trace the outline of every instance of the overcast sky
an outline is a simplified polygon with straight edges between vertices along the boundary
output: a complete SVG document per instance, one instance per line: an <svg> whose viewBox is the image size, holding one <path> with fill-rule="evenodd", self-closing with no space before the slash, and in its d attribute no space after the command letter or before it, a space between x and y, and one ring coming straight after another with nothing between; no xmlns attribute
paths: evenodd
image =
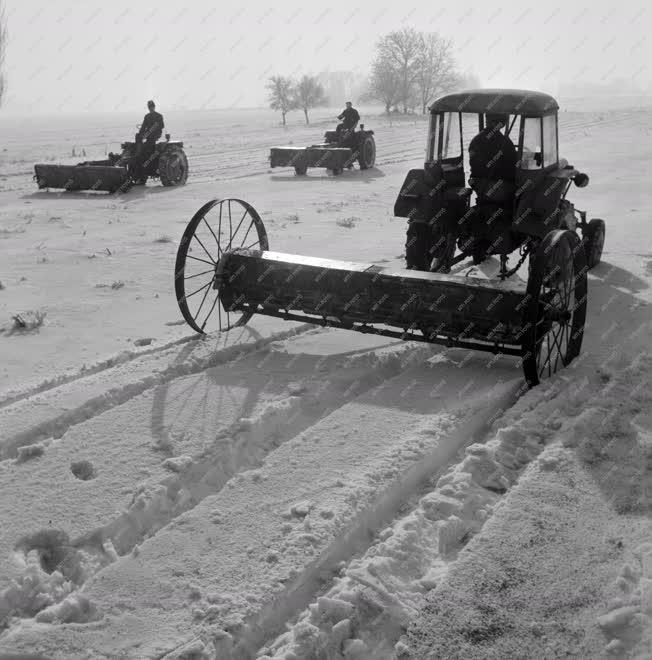
<svg viewBox="0 0 652 660"><path fill-rule="evenodd" d="M652 10L643 2L625 0L618 2L470 2L465 0L409 2L361 1L232 0L187 0L180 2L81 0L4 0L10 37L6 55L7 94L1 111L6 114L27 112L68 113L106 111L143 111L146 99L153 97L161 111L175 107L248 107L265 105L265 79L272 74L296 75L331 70L368 70L378 37L407 25L423 31L436 31L454 41L459 67L472 70L484 85L541 89L555 94L561 81L601 82L619 77L641 88L652 90Z"/></svg>

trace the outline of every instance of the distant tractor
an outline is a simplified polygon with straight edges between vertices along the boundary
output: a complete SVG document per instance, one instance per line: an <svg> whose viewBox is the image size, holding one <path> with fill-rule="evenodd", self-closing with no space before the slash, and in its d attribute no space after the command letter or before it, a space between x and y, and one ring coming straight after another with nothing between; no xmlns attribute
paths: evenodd
<svg viewBox="0 0 652 660"><path fill-rule="evenodd" d="M360 130L343 131L340 135L335 131L326 131L323 143L305 147L283 146L271 147L270 162L271 167L293 167L297 176L306 175L308 168L325 168L335 175L341 174L344 169L352 169L356 161L361 170L369 169L375 166L376 148L373 130L364 130L364 124L360 124Z"/></svg>
<svg viewBox="0 0 652 660"><path fill-rule="evenodd" d="M188 173L188 161L181 141L170 141L170 134L165 134L166 140L155 143L155 150L152 157L144 161L142 171L136 167L139 147L137 142L122 142L120 154L109 153L106 160L86 161L73 165L36 164L34 177L39 189L55 188L70 191L92 190L113 192L124 192L135 184L144 184L148 178L159 178L164 187L177 186L186 184Z"/></svg>

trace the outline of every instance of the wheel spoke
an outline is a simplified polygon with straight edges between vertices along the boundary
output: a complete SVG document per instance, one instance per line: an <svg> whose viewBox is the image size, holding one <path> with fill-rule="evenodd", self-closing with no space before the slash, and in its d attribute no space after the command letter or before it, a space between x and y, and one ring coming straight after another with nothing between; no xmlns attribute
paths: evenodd
<svg viewBox="0 0 652 660"><path fill-rule="evenodd" d="M219 240L206 220L205 215L202 219L215 239L218 249L218 260L222 253Z"/></svg>
<svg viewBox="0 0 652 660"><path fill-rule="evenodd" d="M219 207L219 219L218 232L218 236L221 237L222 233L221 229L222 219L222 208L223 202L220 202Z"/></svg>
<svg viewBox="0 0 652 660"><path fill-rule="evenodd" d="M192 259L214 266L216 265L215 262L210 262L203 259L198 258L191 255L186 255L187 260L188 259Z"/></svg>
<svg viewBox="0 0 652 660"><path fill-rule="evenodd" d="M231 248L232 242L233 240L237 234L241 225L248 213L248 210L245 210L245 211L235 231L231 237L229 244L227 247L227 251Z"/></svg>
<svg viewBox="0 0 652 660"><path fill-rule="evenodd" d="M195 315L195 318L198 318L200 314L201 310L210 290L210 288L207 288L201 303Z"/></svg>
<svg viewBox="0 0 652 660"><path fill-rule="evenodd" d="M214 269L210 269L190 276L184 276L184 279L190 279L209 273L214 273L215 271Z"/></svg>
<svg viewBox="0 0 652 660"><path fill-rule="evenodd" d="M212 285L212 279L211 282L208 283L203 286L199 289L198 289L191 294L183 296L186 301L189 297L191 297L205 288L210 287L211 283Z"/></svg>
<svg viewBox="0 0 652 660"><path fill-rule="evenodd" d="M255 245L260 243L259 239L258 239L255 241L244 249L249 249Z"/></svg>
<svg viewBox="0 0 652 660"><path fill-rule="evenodd" d="M564 360L563 356L564 354L563 349L560 342L558 341L559 337L564 331L564 326L560 326L558 334L553 333L553 342L556 347L556 354L554 368L554 372L556 372L559 359L560 356L562 356L562 363Z"/></svg>
<svg viewBox="0 0 652 660"><path fill-rule="evenodd" d="M228 202L229 222L229 233L230 239L233 235L232 228L232 222L230 201L231 201L229 198Z"/></svg>
<svg viewBox="0 0 652 660"><path fill-rule="evenodd" d="M254 224L254 220L252 218L252 221L246 233L240 246L241 247L243 246L245 241L246 241L248 235L251 228Z"/></svg>
<svg viewBox="0 0 652 660"><path fill-rule="evenodd" d="M216 263L213 259L210 253L206 248L202 242L195 233L193 236L200 244L204 250L211 260L214 266Z"/></svg>
<svg viewBox="0 0 652 660"><path fill-rule="evenodd" d="M219 292L218 292L212 305L205 320L201 327L202 331L203 331L216 305L219 300Z"/></svg>

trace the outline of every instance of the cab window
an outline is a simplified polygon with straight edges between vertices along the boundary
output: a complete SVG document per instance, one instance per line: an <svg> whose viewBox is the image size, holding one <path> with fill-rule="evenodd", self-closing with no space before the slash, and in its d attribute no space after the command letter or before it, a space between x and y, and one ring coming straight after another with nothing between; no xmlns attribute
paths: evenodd
<svg viewBox="0 0 652 660"><path fill-rule="evenodd" d="M431 114L430 119L430 125L426 150L426 159L428 163L437 160L437 143L440 121L440 114Z"/></svg>
<svg viewBox="0 0 652 660"><path fill-rule="evenodd" d="M542 169L543 165L541 137L542 139L542 129L541 118L535 118L527 117L522 120L521 135L522 152L520 155L520 168L530 170Z"/></svg>
<svg viewBox="0 0 652 660"><path fill-rule="evenodd" d="M442 144L441 153L442 160L453 159L462 157L461 132L461 119L459 113L446 113L443 118Z"/></svg>
<svg viewBox="0 0 652 660"><path fill-rule="evenodd" d="M439 160L459 159L462 155L461 130L461 122L460 113L440 113L431 115L427 146L426 149L428 162Z"/></svg>
<svg viewBox="0 0 652 660"><path fill-rule="evenodd" d="M557 141L557 115L548 115L543 118L543 163L544 167L558 164Z"/></svg>

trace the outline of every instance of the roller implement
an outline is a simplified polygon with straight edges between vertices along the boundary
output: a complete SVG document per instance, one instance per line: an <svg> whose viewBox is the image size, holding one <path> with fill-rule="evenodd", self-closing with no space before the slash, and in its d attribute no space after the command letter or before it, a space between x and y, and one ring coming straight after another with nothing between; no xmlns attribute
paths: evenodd
<svg viewBox="0 0 652 660"><path fill-rule="evenodd" d="M35 172L34 177L39 189L63 189L69 191L91 190L111 192L125 192L135 184L144 184L148 178L159 178L163 186L177 186L186 184L188 173L188 162L181 141L170 141L170 134L165 134L165 141L159 141L154 146L155 150L152 156L144 161L142 171L136 167L139 150L138 142L122 142L120 154L109 153L108 158L103 160L81 162L75 165L45 164L35 164L34 168Z"/></svg>
<svg viewBox="0 0 652 660"><path fill-rule="evenodd" d="M344 169L352 169L356 161L361 171L375 166L376 149L373 130L365 130L363 123L358 131L354 130L345 131L340 135L335 131L327 131L324 136L324 142L305 147L283 146L272 147L270 151L270 167L293 167L296 175L301 176L306 175L308 168L325 168L334 175L340 175Z"/></svg>
<svg viewBox="0 0 652 660"><path fill-rule="evenodd" d="M587 271L599 263L605 234L603 221L590 221L565 198L570 185L587 186L589 177L556 158L558 106L551 96L516 90L481 90L445 96L432 105L426 164L422 170L411 170L397 197L395 215L408 218L406 269L272 252L262 220L251 204L239 199L211 200L199 209L186 228L178 249L175 273L176 296L183 317L196 332L228 329L243 325L256 314L409 340L483 351L517 358L530 388L567 365L581 352L587 301ZM513 200L495 202L512 212L509 221L482 223L477 218L494 217L496 210L483 194L465 186L462 131L465 114L476 114L482 127L483 115L495 107L519 120L517 191ZM493 255L499 256L499 268L491 278L472 274L473 263L494 262ZM539 130L532 150L526 141L531 119L540 127L548 121L547 131ZM460 154L450 157L454 125ZM416 242L433 260L423 259L412 249ZM508 268L509 254L518 250L518 263ZM471 259L471 270L460 262Z"/></svg>

